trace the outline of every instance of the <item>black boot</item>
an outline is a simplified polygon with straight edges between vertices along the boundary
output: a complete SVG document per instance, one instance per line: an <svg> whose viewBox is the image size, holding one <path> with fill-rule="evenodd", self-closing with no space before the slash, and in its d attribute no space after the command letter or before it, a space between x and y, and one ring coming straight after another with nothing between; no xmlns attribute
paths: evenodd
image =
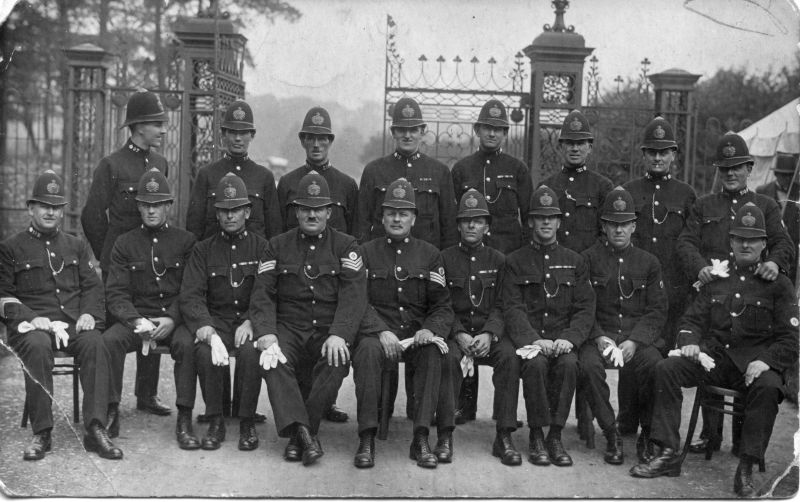
<svg viewBox="0 0 800 502"><path fill-rule="evenodd" d="M614 465L619 465L624 463L623 446L622 438L615 423L609 430L604 433L607 440L607 444L604 456L604 462Z"/></svg>
<svg viewBox="0 0 800 502"><path fill-rule="evenodd" d="M214 415L210 417L210 424L206 433L202 440L202 449L207 450L215 450L220 448L221 444L225 439L226 431L225 422L222 415Z"/></svg>
<svg viewBox="0 0 800 502"><path fill-rule="evenodd" d="M119 436L120 425L119 408L119 403L109 403L108 406L106 427L108 434L110 438L115 438Z"/></svg>
<svg viewBox="0 0 800 502"><path fill-rule="evenodd" d="M507 430L497 431L497 432L492 449L493 456L500 458L502 464L512 466L521 465L521 456L514 445L511 436L511 431Z"/></svg>
<svg viewBox="0 0 800 502"><path fill-rule="evenodd" d="M475 375L463 379L458 398L458 408L455 412L455 424L462 425L471 420L475 420L476 416L477 402L477 392L478 382L476 369Z"/></svg>
<svg viewBox="0 0 800 502"><path fill-rule="evenodd" d="M541 429L535 430L532 429L529 438L529 461L535 465L543 466L547 466L551 464L549 456L546 448L543 434Z"/></svg>
<svg viewBox="0 0 800 502"><path fill-rule="evenodd" d="M431 451L428 441L428 431L425 427L420 427L415 430L410 450L410 458L416 461L418 466L426 468L435 468L438 463L437 457Z"/></svg>
<svg viewBox="0 0 800 502"><path fill-rule="evenodd" d="M242 418L240 422L240 433L238 445L238 449L244 451L249 451L257 449L259 444L259 440L253 418L247 419Z"/></svg>
<svg viewBox="0 0 800 502"><path fill-rule="evenodd" d="M752 476L753 464L752 460L743 455L738 464L734 480L734 491L739 497L746 498L753 498L757 497L757 491L754 485Z"/></svg>
<svg viewBox="0 0 800 502"><path fill-rule="evenodd" d="M298 423L296 434L298 444L302 447L302 462L305 467L314 463L325 454L324 453L317 438L312 435L308 427Z"/></svg>
<svg viewBox="0 0 800 502"><path fill-rule="evenodd" d="M372 428L362 432L359 437L359 446L354 458L354 465L358 468L370 468L374 466L375 441L376 429Z"/></svg>
<svg viewBox="0 0 800 502"><path fill-rule="evenodd" d="M23 458L25 460L40 460L44 458L46 452L50 452L52 443L51 438L51 429L47 429L33 435L32 441L24 451Z"/></svg>
<svg viewBox="0 0 800 502"><path fill-rule="evenodd" d="M662 476L676 477L680 475L681 469L681 455L671 448L663 448L655 444L653 456L649 462L636 465L631 468L630 473L633 477L652 478Z"/></svg>
<svg viewBox="0 0 800 502"><path fill-rule="evenodd" d="M298 462L302 460L302 456L303 450L299 443L296 434L291 436L287 445L284 452L284 459L291 462Z"/></svg>
<svg viewBox="0 0 800 502"><path fill-rule="evenodd" d="M573 462L570 456L564 448L560 437L551 436L546 439L547 452L553 465L560 466L572 466Z"/></svg>
<svg viewBox="0 0 800 502"><path fill-rule="evenodd" d="M176 429L176 438L180 448L186 450L196 450L200 448L200 443L195 435L194 436L192 425L191 410L188 411L179 409L177 418Z"/></svg>
<svg viewBox="0 0 800 502"><path fill-rule="evenodd" d="M118 448L113 445L104 426L98 420L93 420L88 429L83 441L85 450L98 453L101 458L116 460L123 458L123 452Z"/></svg>
<svg viewBox="0 0 800 502"><path fill-rule="evenodd" d="M434 453L439 463L451 463L453 458L453 439L451 430L443 430L438 432L437 443L434 449Z"/></svg>

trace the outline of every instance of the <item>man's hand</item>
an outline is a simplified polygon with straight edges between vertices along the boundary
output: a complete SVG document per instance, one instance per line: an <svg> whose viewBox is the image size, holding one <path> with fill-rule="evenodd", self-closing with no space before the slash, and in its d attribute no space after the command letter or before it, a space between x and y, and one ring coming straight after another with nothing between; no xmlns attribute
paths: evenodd
<svg viewBox="0 0 800 502"><path fill-rule="evenodd" d="M419 346L423 346L428 344L433 341L434 334L430 330L426 329L420 329L415 333L414 338L414 343Z"/></svg>
<svg viewBox="0 0 800 502"><path fill-rule="evenodd" d="M486 357L489 353L491 345L492 339L492 335L485 332L480 334L473 338L472 349L474 357Z"/></svg>
<svg viewBox="0 0 800 502"><path fill-rule="evenodd" d="M156 326L155 330L152 333L152 340L162 340L171 334L175 327L175 324L172 318L168 317L159 317L151 319L151 320Z"/></svg>
<svg viewBox="0 0 800 502"><path fill-rule="evenodd" d="M687 358L696 363L699 362L699 356L701 352L699 345L694 344L690 345L685 345L680 348L681 356Z"/></svg>
<svg viewBox="0 0 800 502"><path fill-rule="evenodd" d="M234 342L237 348L246 342L252 341L253 333L252 324L250 320L248 319L238 326L235 331Z"/></svg>
<svg viewBox="0 0 800 502"><path fill-rule="evenodd" d="M767 261L765 262L759 263L755 271L755 275L759 276L765 280L769 281L773 281L778 278L779 272L779 267L775 262L771 261Z"/></svg>
<svg viewBox="0 0 800 502"><path fill-rule="evenodd" d="M770 369L769 365L760 360L752 360L748 365L744 376L745 380L745 385L749 387L753 382L756 379L764 372Z"/></svg>
<svg viewBox="0 0 800 502"><path fill-rule="evenodd" d="M569 353L572 349L574 347L572 343L566 340L562 339L556 339L553 344L553 355L559 356L563 354Z"/></svg>
<svg viewBox="0 0 800 502"><path fill-rule="evenodd" d="M554 343L552 340L544 339L540 339L532 343L533 345L537 345L541 348L541 352L544 356L549 357L553 354L554 350Z"/></svg>
<svg viewBox="0 0 800 502"><path fill-rule="evenodd" d="M227 366L229 363L229 359L228 352L224 344L218 334L216 333L210 336L209 344L211 348L211 353L212 363L216 366Z"/></svg>
<svg viewBox="0 0 800 502"><path fill-rule="evenodd" d="M629 363L636 351L638 346L636 342L631 340L627 340L618 345L620 350L621 350L623 355L623 359L625 363Z"/></svg>
<svg viewBox="0 0 800 502"><path fill-rule="evenodd" d="M254 345L257 350L264 351L272 345L278 342L276 334L268 334L259 338L258 338Z"/></svg>
<svg viewBox="0 0 800 502"><path fill-rule="evenodd" d="M33 325L36 330L46 331L50 331L50 324L51 322L49 318L45 317L36 317L29 323Z"/></svg>
<svg viewBox="0 0 800 502"><path fill-rule="evenodd" d="M399 360L402 354L403 350L397 337L392 331L383 331L379 333L379 340L384 350L385 355L390 361L395 362Z"/></svg>
<svg viewBox="0 0 800 502"><path fill-rule="evenodd" d="M707 284L711 282L717 278L713 275L711 273L713 267L709 265L704 267L699 271L698 276L698 280L703 284Z"/></svg>
<svg viewBox="0 0 800 502"><path fill-rule="evenodd" d="M215 329L211 326L204 326L196 330L196 339L200 342L209 343L211 336L217 334Z"/></svg>
<svg viewBox="0 0 800 502"><path fill-rule="evenodd" d="M321 352L322 357L327 357L328 365L338 367L340 364L344 366L348 363L350 355L347 345L344 339L336 335L329 335L322 347Z"/></svg>
<svg viewBox="0 0 800 502"><path fill-rule="evenodd" d="M472 345L474 340L472 336L471 336L465 332L460 332L455 335L455 339L461 351L464 355L473 356L473 349Z"/></svg>
<svg viewBox="0 0 800 502"><path fill-rule="evenodd" d="M85 313L86 314L81 314L76 323L75 328L77 334L83 331L89 331L95 329L95 319L91 314Z"/></svg>

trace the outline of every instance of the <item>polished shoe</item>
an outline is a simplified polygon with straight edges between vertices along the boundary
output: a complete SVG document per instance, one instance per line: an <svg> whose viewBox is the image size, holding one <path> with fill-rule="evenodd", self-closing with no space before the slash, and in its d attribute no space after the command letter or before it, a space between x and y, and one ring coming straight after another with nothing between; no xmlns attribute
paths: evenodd
<svg viewBox="0 0 800 502"><path fill-rule="evenodd" d="M655 446L653 457L649 462L636 465L631 468L630 473L633 477L652 478L663 476L675 477L680 475L681 469L681 455L677 453L671 448L665 448L661 449Z"/></svg>
<svg viewBox="0 0 800 502"><path fill-rule="evenodd" d="M546 442L547 450L551 463L557 466L570 466L574 464L570 456L564 448L560 438L554 438L548 438Z"/></svg>
<svg viewBox="0 0 800 502"><path fill-rule="evenodd" d="M51 451L52 442L51 439L51 429L47 429L39 433L34 434L31 442L24 451L23 456L23 460L40 460L45 457L45 453Z"/></svg>
<svg viewBox="0 0 800 502"><path fill-rule="evenodd" d="M440 431L438 434L437 443L433 452L439 463L451 463L453 458L453 442L452 431Z"/></svg>
<svg viewBox="0 0 800 502"><path fill-rule="evenodd" d="M249 451L257 449L259 445L259 440L255 426L255 422L251 419L241 419L240 424L240 432L238 445L238 449L244 451Z"/></svg>
<svg viewBox="0 0 800 502"><path fill-rule="evenodd" d="M180 448L186 450L196 450L201 447L200 443L194 434L191 421L191 412L185 413L179 411L176 426L176 438Z"/></svg>
<svg viewBox="0 0 800 502"><path fill-rule="evenodd" d="M123 452L118 448L113 445L104 426L96 420L90 424L87 434L83 437L83 444L86 451L98 453L100 457L107 459L116 460L123 458Z"/></svg>
<svg viewBox="0 0 800 502"><path fill-rule="evenodd" d="M649 435L643 432L637 437L636 445L637 457L640 463L648 463L653 457L653 443L649 440Z"/></svg>
<svg viewBox="0 0 800 502"><path fill-rule="evenodd" d="M202 438L201 445L202 449L207 450L215 450L220 448L222 442L225 440L226 430L224 417L221 415L210 416L210 423L206 435Z"/></svg>
<svg viewBox="0 0 800 502"><path fill-rule="evenodd" d="M298 444L302 447L302 462L305 467L314 463L325 454L324 453L317 437L313 436L307 426L300 424L297 427L296 435Z"/></svg>
<svg viewBox="0 0 800 502"><path fill-rule="evenodd" d="M436 468L438 461L436 456L431 451L428 441L428 435L427 430L420 428L414 434L410 448L410 452L409 457L416 462L419 467L430 468Z"/></svg>
<svg viewBox="0 0 800 502"><path fill-rule="evenodd" d="M542 466L547 466L551 464L549 455L546 448L543 436L536 436L531 433L529 440L529 455L528 460L535 465Z"/></svg>
<svg viewBox="0 0 800 502"><path fill-rule="evenodd" d="M721 446L721 441L716 441L712 443L710 439L706 438L701 438L689 444L689 452L698 454L701 453L706 453L707 448L710 446L713 452L719 451Z"/></svg>
<svg viewBox="0 0 800 502"><path fill-rule="evenodd" d="M162 416L166 416L171 414L171 409L167 406L161 403L157 395L154 395L149 397L137 399L137 409L152 414Z"/></svg>
<svg viewBox="0 0 800 502"><path fill-rule="evenodd" d="M750 461L741 460L738 464L734 479L734 491L739 497L746 498L754 498L758 496L757 491L753 483L752 472L753 465Z"/></svg>
<svg viewBox="0 0 800 502"><path fill-rule="evenodd" d="M107 416L106 428L108 432L109 437L113 439L119 436L120 426L119 407L119 403L109 403L108 407Z"/></svg>
<svg viewBox="0 0 800 502"><path fill-rule="evenodd" d="M347 422L349 415L345 412L336 406L335 402L327 411L325 414L325 419L330 422L341 423Z"/></svg>
<svg viewBox="0 0 800 502"><path fill-rule="evenodd" d="M359 439L359 446L354 458L354 465L358 468L372 468L374 465L375 441L376 431L375 429L368 429L360 434Z"/></svg>
<svg viewBox="0 0 800 502"><path fill-rule="evenodd" d="M501 459L501 464L512 466L521 465L521 455L516 449L513 443L510 431L498 431L495 438L492 448L492 455Z"/></svg>
<svg viewBox="0 0 800 502"><path fill-rule="evenodd" d="M624 464L623 443L622 438L618 430L615 427L605 433L607 444L604 454L604 461L609 464L616 465Z"/></svg>
<svg viewBox="0 0 800 502"><path fill-rule="evenodd" d="M297 435L293 435L289 440L285 449L284 454L284 459L291 462L298 462L302 460L302 456L303 450L300 444L297 439Z"/></svg>

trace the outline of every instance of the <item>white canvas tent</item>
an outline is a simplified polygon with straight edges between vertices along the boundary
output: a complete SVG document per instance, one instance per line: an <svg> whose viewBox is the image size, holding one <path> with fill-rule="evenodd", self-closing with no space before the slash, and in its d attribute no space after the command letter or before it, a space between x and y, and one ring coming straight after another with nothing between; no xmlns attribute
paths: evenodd
<svg viewBox="0 0 800 502"><path fill-rule="evenodd" d="M747 142L750 154L755 158L754 168L748 181L748 188L753 189L774 179L773 168L777 151L792 153L800 153L800 102L800 98L796 98L738 133Z"/></svg>

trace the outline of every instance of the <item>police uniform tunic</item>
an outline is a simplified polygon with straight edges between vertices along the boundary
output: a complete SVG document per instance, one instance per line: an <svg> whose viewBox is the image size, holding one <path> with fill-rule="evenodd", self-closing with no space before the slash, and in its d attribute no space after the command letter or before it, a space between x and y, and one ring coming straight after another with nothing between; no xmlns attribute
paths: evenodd
<svg viewBox="0 0 800 502"><path fill-rule="evenodd" d="M371 326L367 315L362 330L371 335L360 336L353 359L358 411L359 432L378 427L381 373L387 361L377 335L380 331L389 330L401 340L413 337L419 329L428 329L435 335L447 340L450 335L454 318L440 252L430 243L411 236L398 241L382 236L364 244L362 248L368 278L367 289L369 305L374 310L377 326ZM434 343L419 347L409 347L403 354L403 360L414 368L413 380L414 404L414 428L429 428L436 415L439 429L454 429L455 396L449 359L443 356Z"/></svg>
<svg viewBox="0 0 800 502"><path fill-rule="evenodd" d="M282 176L278 182L277 191L282 218L283 232L298 226L296 215L291 203L299 196L296 189L301 179L312 170L316 171L327 181L330 191L332 213L327 222L328 226L347 234L354 235L356 231L355 226L357 224L356 213L358 202L358 188L354 179L333 166L329 160L323 166L314 166L306 164Z"/></svg>
<svg viewBox="0 0 800 502"><path fill-rule="evenodd" d="M783 273L787 273L796 256L793 245L783 225L779 207L775 201L763 195L755 193L747 189L733 193L723 191L700 197L694 204L686 221L686 225L679 238L677 249L678 255L689 277L695 279L702 268L709 265L712 258L733 261L733 254L730 248L728 231L738 209L750 201L764 212L767 237L768 261L774 261Z"/></svg>
<svg viewBox="0 0 800 502"><path fill-rule="evenodd" d="M520 360L509 337L505 336L504 321L500 301L505 263L504 254L483 244L473 247L460 243L443 251L442 256L455 319L452 327L449 357L455 357L456 379L460 384L463 374L460 367L461 352L454 336L463 331L473 337L488 332L493 339L487 357L475 359L474 364L484 363L492 366L497 410L497 430L514 430L516 426L516 412L519 390Z"/></svg>
<svg viewBox="0 0 800 502"><path fill-rule="evenodd" d="M794 183L788 193L781 190L776 181L772 182L757 188L756 192L771 198L777 202L783 214L782 220L790 238L793 243L796 253L800 244L800 203L797 202L800 197L800 185ZM797 277L797 260L795 259L788 270L788 276L796 285ZM787 202L787 197L792 200Z"/></svg>
<svg viewBox="0 0 800 502"><path fill-rule="evenodd" d="M618 345L627 340L636 342L637 348L632 359L620 369L620 380L629 380L632 388L636 389L642 412L641 421L643 428L648 429L653 368L662 358L657 348L662 344L661 331L666 320L667 299L662 280L660 263L655 256L632 245L620 251L604 241L599 241L582 253L589 269L589 275L596 299L595 323L587 341L579 351L582 383L589 391L593 410L600 426L605 431L615 423L614 413L609 401L610 393L605 378L605 364L600 350L595 343L599 336L606 336Z"/></svg>
<svg viewBox="0 0 800 502"><path fill-rule="evenodd" d="M559 206L563 214L557 234L559 243L565 247L579 253L593 245L599 235L600 223L599 215L607 193L613 188L612 183L607 177L582 167L574 169L563 167L560 173L555 173L539 184L549 186L558 194Z"/></svg>
<svg viewBox="0 0 800 502"><path fill-rule="evenodd" d="M354 237L327 227L319 236L308 236L297 228L272 238L261 258L253 301L253 316L255 337L273 334L277 336L279 346L289 362L268 370L260 370L266 382L278 432L281 437L289 437L294 431L293 424L299 423L307 426L316 435L323 415L333 404L342 381L349 372L349 365L330 366L321 354L321 348L329 336L339 336L349 345L353 344L366 304L366 281L362 257ZM304 401L298 381L301 377L295 370L306 363L314 369L309 396ZM251 414L256 411L254 401Z"/></svg>
<svg viewBox="0 0 800 502"><path fill-rule="evenodd" d="M662 275L669 305L666 322L662 334L665 351L674 348L677 331L677 322L685 310L690 293L690 286L693 281L687 277L676 250L677 241L696 198L695 190L689 185L668 175L658 176L647 173L644 177L630 181L622 186L632 195L638 218L631 242L637 247L656 256L661 264Z"/></svg>
<svg viewBox="0 0 800 502"><path fill-rule="evenodd" d="M652 438L671 448L678 449L682 393L681 387L695 386L701 379L708 384L735 389L745 394L745 413L742 427L739 452L755 459L763 459L783 394L781 373L798 360L798 308L791 283L786 277L779 275L775 281L766 281L755 275L756 265L743 267L732 267L729 278L721 278L703 286L699 294L682 319L678 346L699 345L701 350L714 359L716 366L709 372L687 358L671 357L659 362L655 372L653 423ZM749 387L745 386L743 377L749 363L758 359L770 366Z"/></svg>
<svg viewBox="0 0 800 502"><path fill-rule="evenodd" d="M529 229L524 223L528 210L532 189L532 181L526 165L518 159L499 150L492 152L479 150L469 156L460 160L453 166L452 175L456 200L460 200L464 193L472 187L485 196L492 219L491 231L486 240L487 244L506 254L517 249L530 240Z"/></svg>
<svg viewBox="0 0 800 502"><path fill-rule="evenodd" d="M232 156L227 153L222 158L201 168L198 172L192 188L186 220L186 229L196 235L199 240L204 240L220 231L215 209L216 191L220 181L229 171L235 174L243 180L248 192L248 197L252 203L251 212L246 224L246 230L266 239L279 234L282 228L278 198L273 173L267 168L254 162L247 156Z"/></svg>
<svg viewBox="0 0 800 502"><path fill-rule="evenodd" d="M365 166L360 182L358 206L359 238L362 243L385 235L382 219L382 205L387 187L395 180L402 177L409 181L414 187L417 211L416 221L410 235L428 242L442 250L458 242L455 225L456 217L456 204L452 179L446 165L419 152L407 157L395 151L393 154L374 160Z"/></svg>
<svg viewBox="0 0 800 502"><path fill-rule="evenodd" d="M178 299L184 270L196 240L190 232L165 224L154 230L143 225L120 236L112 249L110 266L106 289L107 306L115 324L103 334L112 358L112 365L115 375L115 398L121 394L125 357L126 352L141 349L141 337L133 332L137 320L143 318L170 317L175 324L175 329L182 323ZM194 364L186 365L179 359L175 365L175 374L180 375L187 369L193 370ZM193 371L182 380L190 380L194 384L196 376ZM170 345L172 333L160 343Z"/></svg>
<svg viewBox="0 0 800 502"><path fill-rule="evenodd" d="M23 334L18 331L19 324L40 317L68 323L68 345L59 349L77 358L80 363L80 378L83 391L83 412L84 425L87 429L94 419L104 425L112 391L109 355L101 334L105 317L103 286L92 265L93 256L87 244L75 237L60 231L44 234L31 227L0 243L0 312L7 327L10 345L19 355L31 375L26 377L26 399L34 434L53 427L51 395L53 391L53 356L56 346L53 335L49 332L34 330ZM95 329L76 333L75 324L82 314L89 314L95 319ZM43 388L31 379L41 382Z"/></svg>
<svg viewBox="0 0 800 502"><path fill-rule="evenodd" d="M235 330L245 321L251 318L251 294L258 265L258 260L266 246L266 240L253 233L245 230L235 235L220 231L213 236L196 244L193 249L184 274L179 300L180 313L184 323L174 331L171 350L176 360L193 356L206 402L206 414L212 415L222 414L223 373L227 368L212 365L210 346L206 343L195 343L195 332L204 325L213 327L228 350L233 352ZM242 366L245 382L248 375L252 378L255 371L250 366L254 357L257 364L258 356L251 343L245 343L236 349L237 365ZM195 386L193 382L177 399L177 405L193 408L195 399ZM248 395L243 389L240 404L240 410L232 410L237 416L249 400L259 398Z"/></svg>
<svg viewBox="0 0 800 502"><path fill-rule="evenodd" d="M94 172L93 179L85 205L81 215L81 225L94 254L98 258L104 274L108 273L111 251L118 236L141 225L141 219L135 198L138 190L138 183L143 174L152 168L156 168L166 176L168 166L165 158L152 150L143 150L129 139L124 146L110 155L103 158Z"/></svg>
<svg viewBox="0 0 800 502"><path fill-rule="evenodd" d="M574 344L572 351L551 360L541 354L532 359L522 361L521 369L528 422L531 427L542 427L549 424L563 426L568 416L577 380L577 351L588 336L594 322L595 310L595 295L589 282L588 269L584 260L579 254L558 244L543 245L533 243L507 255L502 300L507 334L517 349L541 339L555 340L564 339ZM557 399L556 403L548 397L548 387L553 389L550 395Z"/></svg>

